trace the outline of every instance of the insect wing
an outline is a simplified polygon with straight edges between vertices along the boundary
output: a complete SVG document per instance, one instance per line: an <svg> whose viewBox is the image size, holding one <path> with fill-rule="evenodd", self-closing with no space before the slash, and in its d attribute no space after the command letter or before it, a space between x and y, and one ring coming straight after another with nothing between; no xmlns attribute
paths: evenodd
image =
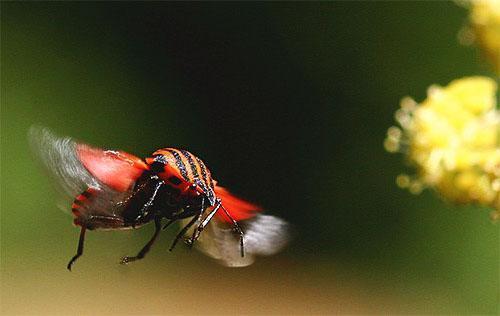
<svg viewBox="0 0 500 316"><path fill-rule="evenodd" d="M125 152L119 151L105 150L94 148L84 144L76 144L76 150L81 164L94 176L102 183L116 191L124 192L130 189L131 187L144 171L148 169L146 164L139 158Z"/></svg>
<svg viewBox="0 0 500 316"><path fill-rule="evenodd" d="M280 218L270 215L260 214L255 217L241 224L242 228L245 233L244 239L245 245L245 251L252 255L256 255L267 256L275 254L280 251L285 247L289 240L288 231L288 223Z"/></svg>
<svg viewBox="0 0 500 316"><path fill-rule="evenodd" d="M263 211L261 207L254 204L238 197L231 193L223 187L216 185L215 188L215 192L216 196L220 198L224 206L230 214L232 219L239 221L248 219L254 217L258 212ZM217 215L218 219L226 222L231 224L232 220L222 212L218 212Z"/></svg>
<svg viewBox="0 0 500 316"><path fill-rule="evenodd" d="M122 152L112 151L107 151L76 142L71 137L58 137L45 127L33 126L28 133L32 149L38 156L45 168L58 185L58 190L66 196L65 200L74 199L91 188L94 193L85 203L83 210L97 214L106 214L111 215L118 214L122 207L120 202L124 200L130 195L130 191L135 181L146 168L145 164L137 157ZM69 206L71 202L64 203Z"/></svg>
<svg viewBox="0 0 500 316"><path fill-rule="evenodd" d="M232 226L224 221L220 221L217 217L208 224L195 244L198 249L207 255L218 260L222 264L229 267L243 267L252 264L255 260L255 256L265 256L275 254L284 248L288 241L288 224L283 220L277 217L269 215L259 214L249 220L238 222L244 233L244 246L245 254L242 258L240 248L239 235L235 234ZM193 230L185 235L189 237Z"/></svg>
<svg viewBox="0 0 500 316"><path fill-rule="evenodd" d="M77 149L77 143L68 137L59 138L49 130L45 128L37 126L32 126L29 131L29 139L33 151L39 158L45 168L58 185L58 190L73 198L90 187L98 189L102 189L102 185L83 165L78 156Z"/></svg>

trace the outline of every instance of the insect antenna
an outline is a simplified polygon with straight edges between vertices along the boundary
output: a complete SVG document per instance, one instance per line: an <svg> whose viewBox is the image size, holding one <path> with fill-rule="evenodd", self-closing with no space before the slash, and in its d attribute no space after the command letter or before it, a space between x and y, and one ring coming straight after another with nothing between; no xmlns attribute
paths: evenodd
<svg viewBox="0 0 500 316"><path fill-rule="evenodd" d="M237 222L229 213L224 207L220 198L218 198L216 204L215 208L209 213L203 221L197 228L193 234L191 241L191 245L198 239L201 233L218 211L222 208L227 217L232 221L234 231L239 234L240 239L240 243L241 257L244 257L244 240L243 238L244 234Z"/></svg>
<svg viewBox="0 0 500 316"><path fill-rule="evenodd" d="M244 234L236 220L232 217L222 204L222 202L220 202L221 207L226 215L232 222L234 231L239 234L240 238L240 243L241 257L244 257Z"/></svg>

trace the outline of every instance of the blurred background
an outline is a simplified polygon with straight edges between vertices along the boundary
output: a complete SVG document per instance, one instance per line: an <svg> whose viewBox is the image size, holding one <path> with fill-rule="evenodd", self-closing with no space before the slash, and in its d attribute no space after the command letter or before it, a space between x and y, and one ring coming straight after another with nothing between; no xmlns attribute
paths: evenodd
<svg viewBox="0 0 500 316"><path fill-rule="evenodd" d="M431 83L445 84L461 76L492 75L477 49L459 45L457 34L466 21L467 11L449 2L211 3L1 3L1 314L180 314L431 313L494 314L499 312L499 227L488 219L490 209L450 205L430 191L415 197L395 186L395 176L407 169L402 155L389 155L382 146L387 128L394 124L393 114L403 96L410 95L421 101ZM217 180L237 194L262 205L294 226L294 239L285 251L273 257L261 258L251 267L236 269L224 268L206 256L180 245L173 253L167 251L176 229L165 231L146 259L127 266L117 264L123 255L135 255L151 236L153 226L125 232L89 232L84 255L69 273L64 266L75 253L79 230L71 225L72 217L56 208L56 193L30 153L26 137L27 129L35 123L98 146L121 149L143 157L164 146L187 148L204 160Z"/></svg>

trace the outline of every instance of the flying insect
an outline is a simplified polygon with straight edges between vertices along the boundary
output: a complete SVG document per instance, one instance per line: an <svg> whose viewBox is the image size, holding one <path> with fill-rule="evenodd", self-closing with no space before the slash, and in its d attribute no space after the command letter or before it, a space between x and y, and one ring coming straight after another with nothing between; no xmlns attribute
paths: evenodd
<svg viewBox="0 0 500 316"><path fill-rule="evenodd" d="M122 230L138 228L150 222L154 222L155 230L152 237L136 256L127 256L122 258L121 263L125 264L144 258L162 230L180 220L182 227L170 246L170 252L182 238L189 246L193 246L227 266L237 267L252 264L255 255L271 255L282 249L287 242L287 223L278 217L262 214L262 207L237 197L221 186L213 179L210 171L203 161L189 151L170 147L157 150L149 157L143 160L131 154L117 150L107 150L94 147L67 137L58 137L45 127L33 126L29 132L31 146L44 166L54 178L60 190L73 199L71 210L74 217L73 223L81 228L77 251L66 266L70 271L75 261L83 254L85 235L88 230Z"/></svg>

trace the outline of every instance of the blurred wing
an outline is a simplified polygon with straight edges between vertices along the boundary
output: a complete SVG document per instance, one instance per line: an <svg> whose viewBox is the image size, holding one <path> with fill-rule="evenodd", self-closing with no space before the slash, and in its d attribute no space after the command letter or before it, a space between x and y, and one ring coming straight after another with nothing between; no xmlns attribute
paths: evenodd
<svg viewBox="0 0 500 316"><path fill-rule="evenodd" d="M129 191L137 179L147 167L143 161L134 156L126 153L115 151L107 151L76 142L70 137L58 137L45 127L32 126L28 134L32 149L37 155L45 168L58 185L58 190L73 199L89 188L93 188L100 193L88 207L92 207L105 211L129 194Z"/></svg>
<svg viewBox="0 0 500 316"><path fill-rule="evenodd" d="M229 267L243 267L252 264L255 260L255 256L265 256L275 254L284 248L288 241L288 225L284 220L273 216L259 214L248 220L239 223L244 233L244 240L245 256L241 257L239 240L239 236L233 232L231 225L216 219L212 220L201 234L199 239L195 244L198 249L204 253L218 260L222 264ZM188 231L187 236L191 236Z"/></svg>
<svg viewBox="0 0 500 316"><path fill-rule="evenodd" d="M34 126L29 129L29 138L32 150L38 157L47 171L56 181L59 190L73 198L84 191L89 187L101 189L103 185L84 167L77 154L77 145L70 137L59 138L44 127Z"/></svg>

